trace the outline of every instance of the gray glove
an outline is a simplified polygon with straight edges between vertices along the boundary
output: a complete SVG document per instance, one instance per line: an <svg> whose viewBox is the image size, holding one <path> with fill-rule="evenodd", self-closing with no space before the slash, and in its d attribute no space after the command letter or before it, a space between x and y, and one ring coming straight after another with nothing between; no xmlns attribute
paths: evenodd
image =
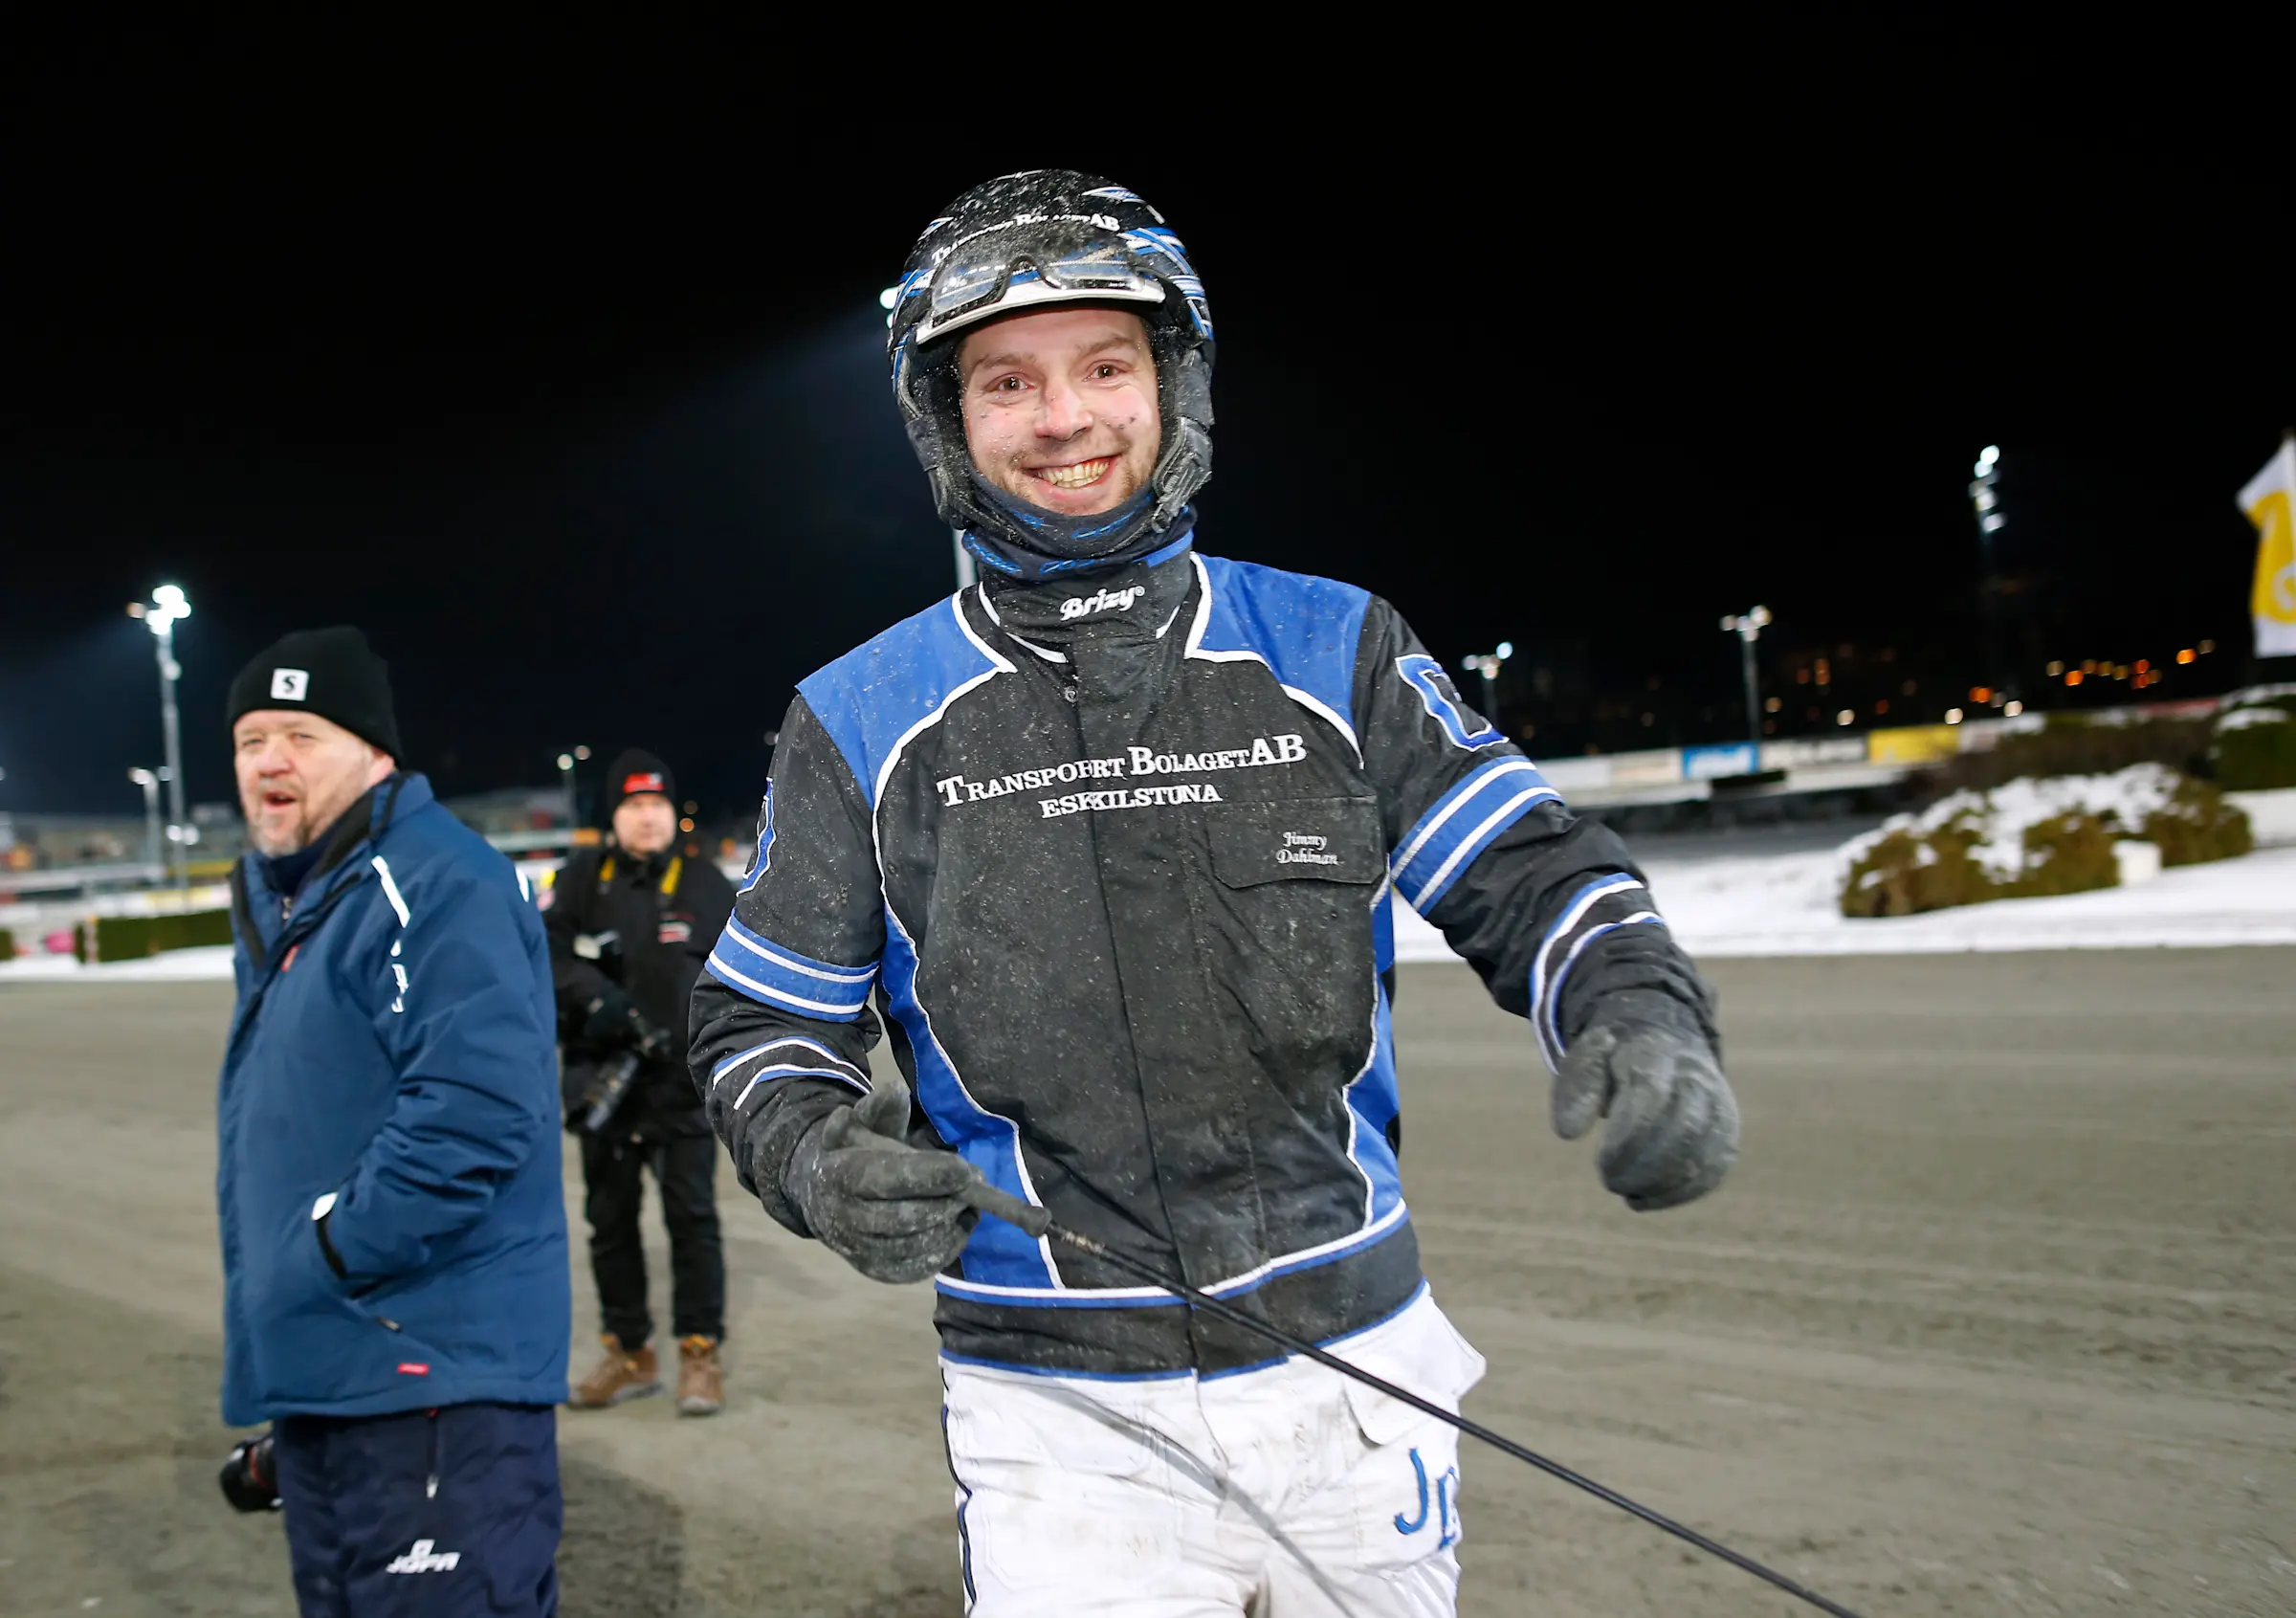
<svg viewBox="0 0 2296 1618"><path fill-rule="evenodd" d="M1555 1131L1565 1141L1579 1139L1600 1116L1608 1119L1598 1163L1604 1185L1637 1211L1657 1210L1690 1202L1718 1186L1736 1158L1740 1119L1733 1095L1706 1038L1685 1030L1643 1020L1597 1021L1573 1041L1555 1078L1552 1100Z"/></svg>
<svg viewBox="0 0 2296 1618"><path fill-rule="evenodd" d="M877 1090L855 1105L839 1108L807 1131L791 1156L782 1185L817 1238L868 1277L894 1284L926 1279L944 1268L961 1249L977 1217L961 1194L978 1177L976 1169L952 1152L911 1147L903 1138L909 1115L908 1092L898 1084Z"/></svg>

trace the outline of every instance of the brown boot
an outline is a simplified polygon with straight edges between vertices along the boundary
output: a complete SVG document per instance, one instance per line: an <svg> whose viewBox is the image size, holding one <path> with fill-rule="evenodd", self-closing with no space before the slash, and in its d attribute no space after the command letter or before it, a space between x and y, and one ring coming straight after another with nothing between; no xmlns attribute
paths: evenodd
<svg viewBox="0 0 2296 1618"><path fill-rule="evenodd" d="M677 1403L680 1414L699 1416L718 1413L723 1407L722 1369L718 1351L718 1340L706 1336L695 1335L681 1340Z"/></svg>
<svg viewBox="0 0 2296 1618"><path fill-rule="evenodd" d="M591 1372L573 1387L567 1405L577 1408L604 1408L632 1399L657 1393L662 1389L653 1347L650 1344L627 1352L613 1334L603 1334L605 1355Z"/></svg>

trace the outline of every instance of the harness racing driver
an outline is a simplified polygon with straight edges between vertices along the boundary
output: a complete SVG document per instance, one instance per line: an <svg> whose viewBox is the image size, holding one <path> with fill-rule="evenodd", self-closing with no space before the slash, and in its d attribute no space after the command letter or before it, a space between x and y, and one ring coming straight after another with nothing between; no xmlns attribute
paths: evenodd
<svg viewBox="0 0 2296 1618"><path fill-rule="evenodd" d="M783 724L751 866L692 1004L694 1075L740 1177L777 1220L886 1283L934 1278L967 1606L976 1615L1451 1613L1462 1519L1454 1430L1068 1250L970 1210L962 1194L979 1176L1090 1237L1454 1409L1484 1365L1430 1298L1398 1178L1399 1097L1390 1020L1393 891L1439 928L1506 1009L1529 1018L1566 1140L1604 1119L1602 1181L1638 1210L1684 1204L1717 1186L1736 1153L1738 1112L1719 1066L1711 999L1612 833L1573 816L1521 751L1468 706L1391 606L1355 587L1203 555L1189 500L1209 476L1213 327L1203 287L1163 216L1126 188L1071 171L1028 171L975 188L925 228L899 284L888 344L894 394L939 510L980 563L982 579L806 678ZM909 1090L870 1080L880 1012Z"/></svg>

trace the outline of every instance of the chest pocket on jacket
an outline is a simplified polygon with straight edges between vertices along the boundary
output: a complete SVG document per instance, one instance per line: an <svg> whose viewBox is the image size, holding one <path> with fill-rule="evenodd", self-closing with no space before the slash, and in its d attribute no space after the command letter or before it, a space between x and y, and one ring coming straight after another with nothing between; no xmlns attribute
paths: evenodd
<svg viewBox="0 0 2296 1618"><path fill-rule="evenodd" d="M1370 799L1332 797L1235 802L1207 812L1207 825L1214 875L1228 888L1247 889L1273 882L1311 879L1358 885L1375 884L1384 873L1385 861L1377 805Z"/></svg>
<svg viewBox="0 0 2296 1618"><path fill-rule="evenodd" d="M1334 1142L1345 1138L1343 1089L1362 1068L1374 1012L1373 904L1385 865L1377 804L1367 798L1317 797L1232 802L1206 809L1205 821L1213 877L1198 914L1198 941L1230 1036L1272 1088L1258 1094L1284 1097L1282 1107L1248 1123L1258 1149L1281 1153L1300 1116L1328 1119Z"/></svg>

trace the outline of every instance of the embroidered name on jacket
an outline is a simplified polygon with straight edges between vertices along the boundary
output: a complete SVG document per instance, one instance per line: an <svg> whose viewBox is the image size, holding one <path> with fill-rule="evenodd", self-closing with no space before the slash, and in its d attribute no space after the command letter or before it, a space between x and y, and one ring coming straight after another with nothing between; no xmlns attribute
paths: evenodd
<svg viewBox="0 0 2296 1618"><path fill-rule="evenodd" d="M1295 764L1308 757L1303 735L1288 733L1255 738L1247 747L1184 753L1161 752L1137 744L1119 756L1080 760L976 782L959 773L937 780L933 785L944 807L951 807L1094 779L1186 774ZM1187 793L1179 788L1154 788L1080 794L1044 801L1046 817L1076 811L1077 808L1129 808L1176 803L1225 801L1208 784L1200 793ZM1049 807L1055 803L1072 805L1060 810ZM1083 803L1085 798L1113 801Z"/></svg>

